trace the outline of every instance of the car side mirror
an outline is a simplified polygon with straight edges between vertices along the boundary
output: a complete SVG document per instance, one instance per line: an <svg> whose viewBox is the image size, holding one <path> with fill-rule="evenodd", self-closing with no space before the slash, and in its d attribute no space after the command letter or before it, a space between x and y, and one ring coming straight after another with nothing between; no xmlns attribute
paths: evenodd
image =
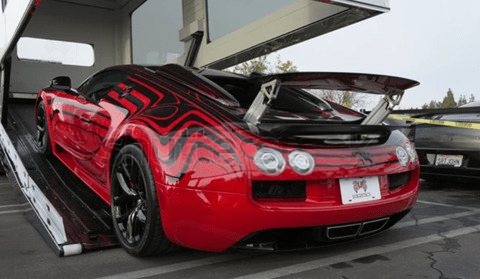
<svg viewBox="0 0 480 279"><path fill-rule="evenodd" d="M70 90L71 88L71 81L70 77L66 76L58 76L60 77L55 77L51 82L50 87L55 89L62 90Z"/></svg>

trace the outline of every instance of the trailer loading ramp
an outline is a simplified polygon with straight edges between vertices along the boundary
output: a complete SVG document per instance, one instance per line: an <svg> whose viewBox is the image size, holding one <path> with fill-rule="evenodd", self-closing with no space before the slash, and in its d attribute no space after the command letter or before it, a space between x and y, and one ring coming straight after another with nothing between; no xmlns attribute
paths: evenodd
<svg viewBox="0 0 480 279"><path fill-rule="evenodd" d="M2 151L10 156L3 156L3 163L12 184L16 184L23 193L23 197L33 209L28 214L31 222L47 241L49 245L58 255L63 256L78 254L84 251L114 246L118 245L111 223L110 208L83 183L54 157L46 158L40 153L35 141L34 106L32 102L9 103L9 115L7 128L0 127L0 136L4 147Z"/></svg>

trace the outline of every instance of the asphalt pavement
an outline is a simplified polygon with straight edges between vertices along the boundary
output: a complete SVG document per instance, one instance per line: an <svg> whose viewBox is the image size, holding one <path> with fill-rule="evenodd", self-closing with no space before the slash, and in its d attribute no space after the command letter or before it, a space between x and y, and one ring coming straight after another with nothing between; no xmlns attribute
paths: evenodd
<svg viewBox="0 0 480 279"><path fill-rule="evenodd" d="M223 253L209 253L185 249L181 249L170 254L148 258L134 258L118 247L88 252L70 257L59 257L53 252L26 218L29 211L28 206L19 202L18 194L5 177L0 177L0 273L2 278L185 278L443 278L479 278L480 269L480 188L476 185L466 185L450 183L438 184L422 181L420 196L412 212L396 225L383 233L364 239L311 250L283 252L249 252L234 250Z"/></svg>

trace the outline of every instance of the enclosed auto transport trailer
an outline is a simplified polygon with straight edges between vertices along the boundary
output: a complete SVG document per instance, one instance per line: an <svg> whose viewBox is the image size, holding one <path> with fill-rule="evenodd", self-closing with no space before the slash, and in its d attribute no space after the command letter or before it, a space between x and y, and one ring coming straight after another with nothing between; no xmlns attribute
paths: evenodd
<svg viewBox="0 0 480 279"><path fill-rule="evenodd" d="M74 86L98 70L117 64L161 64L171 62L198 67L225 68L338 29L388 11L388 0L364 0L360 1L344 0L285 0L269 3L247 0L243 2L244 9L231 8L238 1L202 0L36 0L3 0L1 4L0 25L0 58L1 63L0 106L2 114L0 131L2 159L13 184L23 192L23 197L32 206L31 219L53 249L60 255L72 255L83 251L117 245L110 223L110 209L77 178L58 161L41 155L35 141L34 104L33 100L40 89L47 86L49 81L56 76L69 76ZM239 21L223 19L237 17Z"/></svg>

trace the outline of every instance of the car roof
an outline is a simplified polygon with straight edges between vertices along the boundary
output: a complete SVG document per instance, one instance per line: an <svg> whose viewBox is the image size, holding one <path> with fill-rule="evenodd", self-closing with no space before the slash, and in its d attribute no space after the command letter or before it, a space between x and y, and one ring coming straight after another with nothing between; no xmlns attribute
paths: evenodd
<svg viewBox="0 0 480 279"><path fill-rule="evenodd" d="M465 104L461 106L460 107L460 108L471 107L480 107L480 101L475 101L473 102L472 102Z"/></svg>

